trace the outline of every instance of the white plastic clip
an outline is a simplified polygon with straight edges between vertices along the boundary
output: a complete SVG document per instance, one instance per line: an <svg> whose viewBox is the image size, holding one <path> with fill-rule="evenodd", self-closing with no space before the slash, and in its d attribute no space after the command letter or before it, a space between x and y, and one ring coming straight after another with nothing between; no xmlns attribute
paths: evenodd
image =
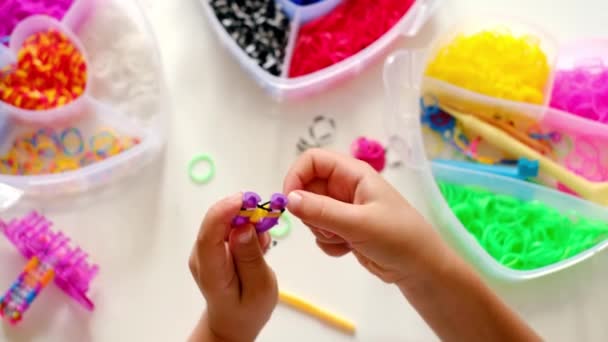
<svg viewBox="0 0 608 342"><path fill-rule="evenodd" d="M12 187L2 183L0 183L0 212L5 210L9 208L15 204L23 195L23 191Z"/></svg>

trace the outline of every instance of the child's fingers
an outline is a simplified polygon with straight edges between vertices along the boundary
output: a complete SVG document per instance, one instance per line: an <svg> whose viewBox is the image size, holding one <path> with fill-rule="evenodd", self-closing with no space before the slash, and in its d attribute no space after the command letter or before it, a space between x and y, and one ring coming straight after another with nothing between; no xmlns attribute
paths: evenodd
<svg viewBox="0 0 608 342"><path fill-rule="evenodd" d="M362 206L342 202L326 196L323 196L304 191L296 191L289 194L289 199L288 210L310 226L330 232L339 236L352 243L367 239L369 234L366 222L369 219L363 213Z"/></svg>
<svg viewBox="0 0 608 342"><path fill-rule="evenodd" d="M264 259L262 247L253 227L249 225L237 228L231 230L229 239L230 247L236 268L240 281L242 298L252 298L266 291L272 285L269 281L268 277L270 274L269 269Z"/></svg>
<svg viewBox="0 0 608 342"><path fill-rule="evenodd" d="M234 216L238 214L242 204L242 195L239 193L226 198L218 202L209 209L204 219L198 234L192 258L197 260L191 260L191 267L198 268L198 273L206 276L199 280L206 282L205 286L213 287L214 284L221 287L224 284L217 284L217 279L212 278L212 275L222 275L226 274L226 267L230 266L227 259L226 249L224 240L226 235L231 230L231 223Z"/></svg>
<svg viewBox="0 0 608 342"><path fill-rule="evenodd" d="M258 238L260 246L263 252L266 252L269 247L271 242L271 238L269 234L270 233L264 232L266 233L258 234Z"/></svg>
<svg viewBox="0 0 608 342"><path fill-rule="evenodd" d="M330 244L335 244L346 243L346 242L343 238L328 231L314 226L304 222L310 229L313 233L315 235L316 239L322 242Z"/></svg>
<svg viewBox="0 0 608 342"><path fill-rule="evenodd" d="M318 240L316 240L316 242L320 249L328 255L334 257L340 257L351 252L352 249L346 243L338 244L330 244L322 242Z"/></svg>
<svg viewBox="0 0 608 342"><path fill-rule="evenodd" d="M315 179L329 180L330 181L334 180L339 181L343 189L350 191L354 191L360 180L372 169L367 164L341 154L325 150L317 149L310 149L305 152L293 165L285 178L284 185L284 192L289 193L295 190L305 189L306 185Z"/></svg>

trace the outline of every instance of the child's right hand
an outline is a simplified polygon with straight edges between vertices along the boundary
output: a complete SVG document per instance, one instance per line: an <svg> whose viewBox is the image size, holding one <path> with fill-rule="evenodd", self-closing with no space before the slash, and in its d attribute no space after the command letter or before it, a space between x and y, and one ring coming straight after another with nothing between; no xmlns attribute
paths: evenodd
<svg viewBox="0 0 608 342"><path fill-rule="evenodd" d="M317 243L324 252L332 256L341 256L352 251L362 265L385 282L406 286L415 284L432 269L439 270L445 265L444 256L447 248L437 233L413 207L379 174L367 164L355 159L325 150L312 149L303 154L292 167L285 179L284 188L285 193L289 193L289 202L288 209L308 226L316 236Z"/></svg>
<svg viewBox="0 0 608 342"><path fill-rule="evenodd" d="M316 236L319 247L329 255L340 256L352 251L363 266L386 282L397 284L404 295L441 339L447 341L540 341L538 335L494 294L465 262L443 242L438 234L407 201L374 170L363 162L328 151L309 150L294 165L285 179L284 189L289 195L288 209L310 227Z"/></svg>

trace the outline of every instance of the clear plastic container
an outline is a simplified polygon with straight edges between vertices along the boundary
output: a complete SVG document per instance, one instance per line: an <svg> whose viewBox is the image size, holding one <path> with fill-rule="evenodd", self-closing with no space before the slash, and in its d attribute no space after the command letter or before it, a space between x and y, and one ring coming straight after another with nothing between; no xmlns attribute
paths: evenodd
<svg viewBox="0 0 608 342"><path fill-rule="evenodd" d="M289 64L301 22L313 14L294 12L290 32L290 37L287 47L286 60L284 64L283 74L279 77L269 74L246 54L229 35L220 23L207 0L201 0L209 21L213 29L217 34L222 44L228 49L241 65L256 81L262 87L277 101L303 98L320 92L340 81L357 75L366 67L382 55L399 36L411 37L417 34L422 25L428 20L439 4L441 0L415 0L412 6L404 16L388 31L376 41L355 55L331 66L310 74L293 78L287 78L287 72L289 68ZM319 16L326 8L321 9L321 2L315 14Z"/></svg>
<svg viewBox="0 0 608 342"><path fill-rule="evenodd" d="M595 182L608 180L608 160L604 152L608 143L608 127L603 123L550 107L551 98L556 70L571 67L577 63L593 60L607 61L608 44L604 41L598 40L572 42L563 46L557 46L553 39L542 30L509 18L504 18L499 20L481 20L469 19L449 30L432 44L429 50L417 52L417 58L422 60L420 73L422 88L421 94L434 96L442 105L447 105L463 112L471 113L491 119L498 117L509 118L519 130L525 132L534 131L540 126L544 132L557 133L560 138L550 142L556 152L555 159L561 164L577 174ZM531 36L538 40L541 47L548 57L551 73L544 92L544 103L539 105L507 100L484 95L425 75L426 67L429 62L437 53L439 49L449 43L458 35L468 35L486 29L504 29L518 36ZM433 157L448 157L453 149L449 148L433 134L423 134L425 145ZM499 150L489 145L481 154L492 157L505 155ZM553 186L558 182L544 174L542 178L543 183ZM560 184L556 184L560 190L570 191Z"/></svg>
<svg viewBox="0 0 608 342"><path fill-rule="evenodd" d="M161 142L153 130L140 127L130 120L125 119L124 115L116 113L111 107L102 103L91 101L86 104L86 108L82 108L81 115L78 121L63 125L53 126L54 131L61 131L75 126L83 136L83 144L88 144L95 131L99 129L109 129L119 137L129 137L136 138L141 142L126 150L107 159L96 162L76 170L63 172L55 174L27 175L18 175L0 174L0 183L6 183L23 190L28 194L41 194L74 193L86 190L97 184L107 182L119 174L123 175L138 170L138 165L145 165L153 156ZM12 146L16 138L46 127L35 125L16 125L9 128L10 133L0 138L0 155L4 155Z"/></svg>
<svg viewBox="0 0 608 342"><path fill-rule="evenodd" d="M542 106L521 102L497 98L466 89L460 87L441 80L426 76L424 77L422 89L424 93L433 93L438 99L440 103L449 103L451 107L466 112L483 114L489 116L497 115L508 116L518 116L525 115L538 120L543 116L549 102L554 76L553 72L558 53L556 41L551 36L540 29L517 20L502 16L486 16L463 20L462 23L446 31L445 35L440 35L431 45L426 58L429 62L442 47L448 44L459 35L469 35L490 29L506 29L515 36L530 36L538 39L541 48L546 55L551 72L544 91L544 102Z"/></svg>
<svg viewBox="0 0 608 342"><path fill-rule="evenodd" d="M437 97L439 102L448 103L454 108L464 112L474 113L490 117L496 115L508 116L512 115L519 118L529 117L547 127L551 127L557 130L573 134L591 135L603 138L608 138L608 132L605 128L605 124L577 116L564 111L549 107L554 80L555 70L570 67L582 60L600 59L608 65L608 42L604 40L581 40L559 46L553 37L541 29L514 19L502 16L497 18L488 15L485 20L481 20L477 17L462 21L463 23L445 31L445 35L438 37L427 51L419 51L417 58L425 60L421 65L422 94L431 93ZM531 104L492 97L482 94L424 75L425 66L441 47L447 44L460 34L470 34L491 28L505 28L515 35L530 35L539 39L541 47L546 54L551 68L551 74L545 88L544 104L540 105Z"/></svg>
<svg viewBox="0 0 608 342"><path fill-rule="evenodd" d="M456 184L480 186L496 193L511 195L523 200L538 200L563 212L575 210L584 216L608 222L608 210L604 207L565 194L552 189L504 177L432 163L427 161L420 120L419 98L421 94L419 83L424 69L426 52L422 51L398 51L387 59L384 70L384 80L387 93L387 107L386 128L393 142L390 148L399 153L405 165L416 171L424 190L425 201L431 210L433 222L449 234L464 252L487 274L494 277L511 281L520 281L540 277L564 269L591 257L608 246L607 240L590 249L564 261L538 269L523 271L513 270L502 265L489 255L467 231L453 213L444 199L437 185L436 180L448 181Z"/></svg>
<svg viewBox="0 0 608 342"><path fill-rule="evenodd" d="M0 52L0 55L5 57L0 59L0 70L10 64L16 63L18 53L25 41L34 34L46 32L52 29L56 30L66 35L79 52L83 54L85 61L88 66L88 59L85 51L79 40L69 27L53 18L42 15L38 15L29 17L20 22L15 28L10 39L8 51ZM68 121L77 116L81 113L88 100L88 84L84 90L83 94L69 103L63 106L46 110L29 110L20 108L4 102L0 101L0 111L5 113L19 121L26 123L51 124ZM4 47L0 45L0 50Z"/></svg>
<svg viewBox="0 0 608 342"><path fill-rule="evenodd" d="M27 175L5 172L0 174L0 182L23 190L26 197L45 197L91 190L140 171L159 154L164 142L166 122L168 118L169 104L157 42L138 3L115 0L76 0L61 22L46 16L32 16L22 21L15 29L11 37L11 47L19 46L25 35L55 27L65 33L87 57L87 93L68 105L49 111L22 113L7 109L7 104L0 105L0 126L5 123L4 133L0 137L0 156L4 156L15 138L26 132L31 133L40 129L60 131L65 128L75 127L82 135L85 143L90 140L92 134L103 128L116 133L118 137L126 136L138 139L138 143L119 153L91 163L84 163L77 169L58 173ZM0 51L0 65L14 57L13 51Z"/></svg>

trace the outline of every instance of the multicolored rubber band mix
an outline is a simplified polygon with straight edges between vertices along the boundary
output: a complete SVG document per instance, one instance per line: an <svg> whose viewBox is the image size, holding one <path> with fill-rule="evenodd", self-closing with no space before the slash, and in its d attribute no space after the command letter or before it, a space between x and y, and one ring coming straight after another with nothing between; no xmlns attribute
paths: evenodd
<svg viewBox="0 0 608 342"><path fill-rule="evenodd" d="M33 110L44 110L63 106L73 101L84 93L87 81L87 67L84 56L70 40L66 35L54 29L45 32L37 33L26 39L18 54L16 65L10 65L0 71L0 100L22 109Z"/></svg>
<svg viewBox="0 0 608 342"><path fill-rule="evenodd" d="M232 224L235 228L247 224L253 224L258 233L263 233L270 230L278 224L280 218L285 211L288 203L288 200L286 196L280 193L276 193L272 195L270 201L261 204L261 198L257 193L251 192L245 192L243 195L242 207L238 215L233 218Z"/></svg>
<svg viewBox="0 0 608 342"><path fill-rule="evenodd" d="M140 139L136 137L121 136L113 130L108 128L99 128L91 137L88 144L83 134L77 127L69 127L62 130L57 130L45 128L32 132L23 134L15 138L11 148L0 159L0 174L23 175L36 175L58 173L75 170L106 159L121 153L140 143Z"/></svg>

